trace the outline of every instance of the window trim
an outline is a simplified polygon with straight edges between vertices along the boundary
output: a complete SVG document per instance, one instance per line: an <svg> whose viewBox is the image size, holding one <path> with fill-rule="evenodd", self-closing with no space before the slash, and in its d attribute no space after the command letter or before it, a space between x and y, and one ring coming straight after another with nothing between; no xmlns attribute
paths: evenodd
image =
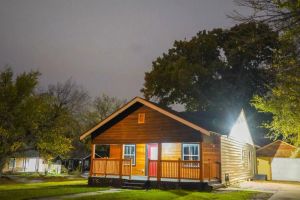
<svg viewBox="0 0 300 200"><path fill-rule="evenodd" d="M123 155L122 155L124 160L125 156L125 146L133 146L134 148L134 159L132 159L132 166L136 166L136 144L123 144Z"/></svg>
<svg viewBox="0 0 300 200"><path fill-rule="evenodd" d="M199 161L201 160L200 155L200 144L198 143L182 143L181 148L182 148L181 159L183 161ZM198 148L198 155L185 155L184 152L184 147L189 145L196 145ZM196 156L199 158L196 160L185 160L184 157L186 156ZM186 164L182 167L200 167L199 164L195 165L191 165L192 163L190 164Z"/></svg>

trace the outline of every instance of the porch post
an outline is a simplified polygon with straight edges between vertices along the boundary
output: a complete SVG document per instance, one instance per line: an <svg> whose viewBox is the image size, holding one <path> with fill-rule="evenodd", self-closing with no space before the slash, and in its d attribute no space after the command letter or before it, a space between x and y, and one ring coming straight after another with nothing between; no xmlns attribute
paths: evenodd
<svg viewBox="0 0 300 200"><path fill-rule="evenodd" d="M90 171L90 176L93 176L94 166L95 152L95 144L91 144L91 156Z"/></svg>
<svg viewBox="0 0 300 200"><path fill-rule="evenodd" d="M122 174L123 160L123 144L121 144L120 149L121 147L120 152L119 168L119 178L122 179Z"/></svg>
<svg viewBox="0 0 300 200"><path fill-rule="evenodd" d="M162 148L162 144L160 143L158 143L158 153L157 168L157 181L161 181L161 173L162 169L161 168L161 160Z"/></svg>
<svg viewBox="0 0 300 200"><path fill-rule="evenodd" d="M132 174L132 158L130 158L130 169L129 180L131 180Z"/></svg>
<svg viewBox="0 0 300 200"><path fill-rule="evenodd" d="M147 172L148 176L148 180L150 180L150 167L151 163L150 165L151 160L148 158L148 165L147 169L148 167Z"/></svg>
<svg viewBox="0 0 300 200"><path fill-rule="evenodd" d="M179 157L178 162L178 170L177 168L178 172L178 176L177 174L178 178L178 182L181 182L181 167L182 163L181 165L181 160Z"/></svg>
<svg viewBox="0 0 300 200"><path fill-rule="evenodd" d="M211 159L208 159L209 171L209 176L208 181L212 180L211 179Z"/></svg>
<svg viewBox="0 0 300 200"><path fill-rule="evenodd" d="M203 144L203 138L202 136L200 143L200 181L204 182L203 181L204 177L204 156L203 149L204 151Z"/></svg>

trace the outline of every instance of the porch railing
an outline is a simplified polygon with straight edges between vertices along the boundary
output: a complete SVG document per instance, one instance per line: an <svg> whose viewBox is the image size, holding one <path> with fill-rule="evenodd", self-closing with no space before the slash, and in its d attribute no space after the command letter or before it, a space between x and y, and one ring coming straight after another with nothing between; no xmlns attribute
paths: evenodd
<svg viewBox="0 0 300 200"><path fill-rule="evenodd" d="M128 177L131 178L132 172L132 160L130 159L123 159L105 158L96 158L92 160L91 170L91 174L94 175L105 175L103 176L112 175L126 176L130 176Z"/></svg>
<svg viewBox="0 0 300 200"><path fill-rule="evenodd" d="M204 180L220 179L220 163L218 162L212 162L211 160L203 161L203 165L201 168L201 161L185 161L178 159L180 160L148 160L148 180L152 177L166 178L177 179L180 181L181 179ZM202 170L200 169L203 168ZM157 169L155 170L152 169Z"/></svg>
<svg viewBox="0 0 300 200"><path fill-rule="evenodd" d="M155 177L159 179L161 178L178 179L179 182L182 179L203 180L207 180L209 181L213 179L220 179L220 162L213 162L210 160L203 161L203 163L200 161L185 161L178 159L180 160L148 160L148 170L147 174L149 179ZM99 158L92 159L90 175L100 176L116 175L122 178L122 176L129 176L129 179L131 179L132 173L132 160L130 159Z"/></svg>

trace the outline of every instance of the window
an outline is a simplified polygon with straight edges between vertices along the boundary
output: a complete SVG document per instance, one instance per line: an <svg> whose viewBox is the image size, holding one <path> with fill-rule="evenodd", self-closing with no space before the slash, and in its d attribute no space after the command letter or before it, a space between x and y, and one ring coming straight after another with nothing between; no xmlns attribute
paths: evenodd
<svg viewBox="0 0 300 200"><path fill-rule="evenodd" d="M252 163L252 153L253 152L249 151L248 160L248 169L251 169Z"/></svg>
<svg viewBox="0 0 300 200"><path fill-rule="evenodd" d="M251 157L250 159L250 151L243 149L242 152L242 158L241 156L242 162L244 167L249 167Z"/></svg>
<svg viewBox="0 0 300 200"><path fill-rule="evenodd" d="M132 159L132 165L135 165L136 149L136 146L133 144L127 144L125 145L124 146L124 159Z"/></svg>
<svg viewBox="0 0 300 200"><path fill-rule="evenodd" d="M73 160L69 160L68 167L68 169L73 169L73 163L74 165Z"/></svg>
<svg viewBox="0 0 300 200"><path fill-rule="evenodd" d="M201 160L199 158L199 144L183 144L182 149L183 149L182 153L182 157L184 161L197 161ZM185 166L187 167L196 167L200 166L196 163L190 163Z"/></svg>
<svg viewBox="0 0 300 200"><path fill-rule="evenodd" d="M14 169L16 164L16 159L14 158L10 158L9 163L9 169Z"/></svg>
<svg viewBox="0 0 300 200"><path fill-rule="evenodd" d="M246 157L246 150L242 149L241 152L241 159L243 163Z"/></svg>
<svg viewBox="0 0 300 200"><path fill-rule="evenodd" d="M138 124L142 124L145 123L145 113L139 113L138 116Z"/></svg>

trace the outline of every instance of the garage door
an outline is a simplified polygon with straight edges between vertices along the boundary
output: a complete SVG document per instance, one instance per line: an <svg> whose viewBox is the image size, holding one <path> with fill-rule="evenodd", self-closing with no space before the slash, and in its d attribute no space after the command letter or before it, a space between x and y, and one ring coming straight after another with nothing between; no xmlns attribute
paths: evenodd
<svg viewBox="0 0 300 200"><path fill-rule="evenodd" d="M284 158L273 158L271 166L272 172L272 180L279 180L296 181L300 181L300 159Z"/></svg>

